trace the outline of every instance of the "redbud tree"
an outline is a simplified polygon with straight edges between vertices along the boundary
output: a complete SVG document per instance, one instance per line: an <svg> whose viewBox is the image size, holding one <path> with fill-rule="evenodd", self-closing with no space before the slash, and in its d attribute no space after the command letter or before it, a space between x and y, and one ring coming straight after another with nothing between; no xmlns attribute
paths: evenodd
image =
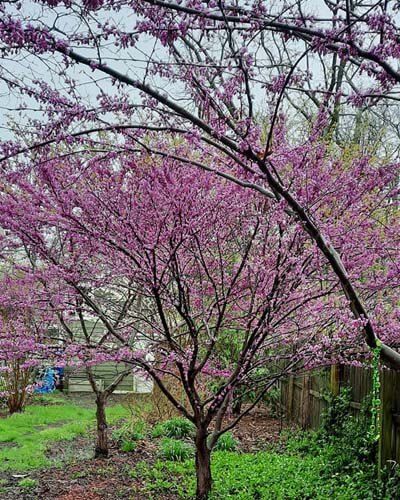
<svg viewBox="0 0 400 500"><path fill-rule="evenodd" d="M1 296L0 307L0 397L6 404L10 414L23 411L29 396L37 386L35 379L35 374L38 368L49 362L53 355L52 350L47 339L47 331L50 325L49 318L35 311L35 305L29 298L33 297L31 283L14 276L8 276L3 268L3 274L0 281Z"/></svg>
<svg viewBox="0 0 400 500"><path fill-rule="evenodd" d="M396 103L396 91L400 78L396 65L399 55L397 2L324 2L316 6L304 1L268 3L253 0L244 4L213 2L145 0L137 2L106 0L64 1L44 0L36 2L3 2L0 32L4 62L1 71L2 82L12 97L4 105L13 112L11 126L15 133L2 144L4 169L31 161L31 156L21 156L32 150L47 162L55 155L77 155L90 151L99 158L111 149L116 156L135 150L144 150L153 155L175 157L226 178L245 188L253 189L276 201L283 211L289 211L318 249L339 280L354 318L363 323L365 341L370 348L379 345L384 361L399 367L400 355L387 344L379 340L380 324L345 262L357 259L350 245L340 248L335 236L326 231L331 222L330 210L324 212L301 195L298 181L302 179L305 164L311 163L318 169L313 159L318 153L317 134L329 135L342 123L344 128L357 125L358 113L353 121L345 118L352 115L351 106L369 108L383 102ZM303 117L302 126L290 137L278 133L279 124L293 115ZM184 137L200 152L196 162L175 148ZM146 134L153 130L165 139L154 148L147 145ZM397 197L389 188L379 204L389 203ZM215 154L226 158L217 171L213 165ZM50 144L65 143L63 153L55 153ZM103 130L115 132L115 139L111 143L105 139ZM387 162L386 156L374 159L374 167L379 171L379 162ZM332 187L336 178L326 172ZM313 171L311 176L320 182L318 173ZM391 124L386 115L380 122ZM384 111L390 114L392 108L388 104ZM362 148L368 159L368 148ZM359 173L353 171L355 182Z"/></svg>
<svg viewBox="0 0 400 500"><path fill-rule="evenodd" d="M29 240L27 233L20 233L14 230L6 230L1 242L2 257L5 264L1 281L1 320L0 324L1 366L1 395L7 402L11 413L23 410L29 392L41 386L39 370L49 366L67 368L66 378L70 378L76 370L85 375L95 396L97 429L95 452L95 457L107 457L109 452L108 428L105 410L109 397L124 379L133 372L133 366L119 363L118 350L121 345L118 338L113 338L111 350L109 343L109 331L101 325L99 309L86 307L81 294L85 292L85 274L79 272L79 263L75 260L75 287L56 266L45 265L38 240ZM127 312L138 306L131 291L118 296L118 308L114 308L115 292L110 286L106 289L99 286L101 269L86 267L84 271L97 279L96 298L97 306L115 331L123 324ZM73 258L71 240L58 227L49 225L43 232L47 247L52 248L53 258L57 255L58 262ZM114 374L107 385L99 384L94 365L111 360L115 366ZM7 223L2 227L11 227ZM15 223L19 217L14 217Z"/></svg>
<svg viewBox="0 0 400 500"><path fill-rule="evenodd" d="M195 425L197 496L204 499L211 489L211 452L221 434L233 428L263 397L270 387L283 376L305 368L340 361L360 362L366 354L360 339L365 322L351 318L338 280L289 209L255 189L246 187L196 167L200 151L183 142L174 146L180 157L190 158L190 163L166 156L156 159L146 151L127 151L123 156L107 150L101 159L90 152L46 161L36 156L27 168L4 173L4 183L0 193L0 226L6 231L2 241L3 251L22 247L35 257L35 267L20 263L18 268L28 281L37 281L42 308L61 322L70 309L92 314L103 324L105 333L101 341L78 345L73 338L63 346L62 359L87 367L108 360L129 364L134 370L151 377L171 403ZM357 259L347 263L367 302L379 316L383 337L392 343L399 336L393 325L391 285L395 286L397 277L381 244L396 225L389 211L375 208L376 222L367 217L361 228L353 213L371 213L371 201L386 193L394 174L392 166L377 171L367 160L351 156L344 162L327 155L328 146L321 145L313 159L319 170L320 182L307 182L308 172L315 171L315 164L304 164L304 179L297 180L286 163L284 167L302 195L324 212L330 210L332 217L324 229L344 246L350 239ZM255 394L250 404L234 417L227 418L237 395ZM227 343L235 344L235 356L222 364L221 351ZM146 148L160 148L158 136L146 136ZM213 156L213 168L223 172L225 158ZM384 289L387 307L381 311L374 305ZM333 199L329 179L334 174L337 181ZM352 173L359 168L362 182L355 184ZM170 388L172 379L183 398ZM292 151L292 162L300 161ZM124 149L130 150L128 136ZM351 182L352 198L348 197Z"/></svg>
<svg viewBox="0 0 400 500"><path fill-rule="evenodd" d="M98 0L18 2L3 2L0 36L3 60L0 73L6 96L4 107L10 110L10 133L2 143L2 179L6 206L16 204L3 224L22 237L14 221L25 224L24 232L35 228L37 209L46 198L42 179L54 175L66 183L58 194L59 204L89 171L97 172L89 187L102 182L102 168L109 171L110 181L82 201L101 199L94 212L88 206L75 209L75 225L84 216L79 232L63 250L83 252L80 265L104 270L93 275L110 278L114 269L125 269L116 276L144 295L151 311L140 323L140 336L149 320L151 333L140 339L156 360L144 362L135 354L133 363L148 372L162 388L162 379L156 369L166 363L164 370L182 382L198 432L198 498L205 497L210 485L204 435L212 422L219 434L219 416L237 386L257 374L256 367L244 379L222 383L216 408L211 406L217 394L198 411L191 373L204 377L200 359L208 358L210 367L217 363L207 346L214 345L208 319L199 331L198 317L209 318L214 326L216 308L224 317L240 318L239 309L261 320L260 332L271 313L259 317L259 300L267 308L271 284L261 271L272 269L269 256L274 255L280 238L283 252L295 267L286 276L283 256L269 274L276 274L282 313L290 302L299 306L280 322L281 330L272 347L273 356L292 359L285 349L298 349L297 335L284 342L285 333L312 327L306 320L314 318L317 334L307 336L314 360L323 363L327 354L362 356L363 344L356 332L362 331L365 342L371 348L379 347L385 363L398 367L400 357L396 351L399 327L396 293L399 279L398 166L396 162L396 128L390 123L397 108L399 31L397 26L397 2L317 2L325 7L318 13L312 2L236 3L145 0L139 2ZM120 193L106 190L126 168L140 182L142 164L163 165L171 172L163 181L177 201L186 194L187 182L177 183L183 167L192 172L189 187L212 177L213 193L226 188L233 203L244 200L247 228L239 213L227 206L223 217L233 233L212 218L219 211L211 209L211 224L201 225L202 237L196 254L195 233L183 233L187 246L166 235L178 223L178 233L198 223L191 212L186 227L182 218L168 225L158 184L150 182L140 199L154 200L155 209L145 204L130 225L134 232L113 221L128 216L137 206ZM362 139L361 114L379 113L379 123L390 129L379 144ZM35 245L40 241L41 255L55 278L58 261L48 257L47 238L32 239ZM254 280L259 271L263 302L254 286L244 281L247 261L258 271L250 274ZM262 342L251 355L252 362L260 356L257 366L266 366L270 354ZM320 283L320 292L331 298L310 300L311 280ZM246 326L233 327L222 320L220 329L225 335L236 328L246 341ZM72 217L54 218L53 226L68 231ZM72 273L69 286L79 274L72 258L64 266ZM230 285L206 270L230 272ZM51 224L53 212L57 212L55 200L48 204L45 214ZM251 245L242 269L234 280L237 263ZM132 235L144 243L132 254ZM254 218L248 212L264 204L267 208ZM285 279L302 278L299 284L282 287ZM308 362L307 349L299 349L304 363ZM144 223L144 237L133 222ZM22 208L35 192L36 202ZM199 286L203 279L212 283L203 289ZM100 237L100 230L115 237ZM171 335L158 344L158 336ZM239 366L244 361L239 357L235 362Z"/></svg>

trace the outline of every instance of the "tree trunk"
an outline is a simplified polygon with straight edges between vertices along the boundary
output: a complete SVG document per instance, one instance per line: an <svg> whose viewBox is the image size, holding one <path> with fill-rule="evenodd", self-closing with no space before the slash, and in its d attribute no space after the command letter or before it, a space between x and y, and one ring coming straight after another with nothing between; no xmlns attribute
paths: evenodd
<svg viewBox="0 0 400 500"><path fill-rule="evenodd" d="M108 457L108 428L106 418L105 408L106 402L106 398L104 394L101 393L96 396L96 408L97 430L97 439L95 451L95 458L104 458Z"/></svg>
<svg viewBox="0 0 400 500"><path fill-rule="evenodd" d="M23 405L19 403L21 402L16 402L12 401L14 402L8 402L8 411L9 415L11 415L17 413L22 413L23 411Z"/></svg>
<svg viewBox="0 0 400 500"><path fill-rule="evenodd" d="M197 484L196 493L196 500L206 500L209 496L212 484L211 465L210 457L211 453L207 446L207 431L203 428L198 428L196 436L196 461L195 459Z"/></svg>

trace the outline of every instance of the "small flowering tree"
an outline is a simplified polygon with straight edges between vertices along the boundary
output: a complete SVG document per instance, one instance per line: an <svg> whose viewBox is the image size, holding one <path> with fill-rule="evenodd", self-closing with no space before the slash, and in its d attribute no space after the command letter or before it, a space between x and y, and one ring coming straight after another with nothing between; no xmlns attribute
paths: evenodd
<svg viewBox="0 0 400 500"><path fill-rule="evenodd" d="M1 319L1 350L0 385L1 397L5 402L8 408L10 414L23 411L27 397L34 385L33 372L35 365L30 358L32 346L26 333L26 325L20 321Z"/></svg>
<svg viewBox="0 0 400 500"><path fill-rule="evenodd" d="M28 288L21 282L3 276L0 285L2 293L0 321L0 386L1 396L8 408L10 414L23 411L28 395L35 389L35 372L37 368L50 353L43 337L45 321L41 318L33 316L31 308L27 306L26 295ZM25 294L23 303L19 300Z"/></svg>
<svg viewBox="0 0 400 500"><path fill-rule="evenodd" d="M245 190L228 180L221 181L210 172L199 172L192 166L167 157L156 162L147 154L127 155L118 161L113 157L91 162L90 168L82 170L81 160L47 162L30 170L10 173L0 195L0 224L7 232L2 246L25 246L37 259L36 269L20 266L29 278L47 284L40 300L48 310L64 311L71 307L96 315L106 332L100 342L89 341L86 345L66 344L63 355L88 367L105 360L123 362L150 376L169 400L195 426L197 497L205 499L211 488L211 451L222 434L236 425L263 397L266 392L280 377L306 367L319 366L339 360L360 360L366 353L359 345L363 323L350 318L338 282L289 211L251 189ZM318 164L321 187L328 171L335 169L341 188L336 190L337 210L331 226L326 228L334 233L338 225L352 234L362 265L354 262L354 276L364 284L367 298L373 302L376 279L387 280L388 265L381 273L375 271L375 261L364 265L365 245L385 237L380 225L368 224L361 229L352 216L352 210L370 210L369 178L354 187L354 196L343 209L354 163L368 172L368 161L356 159L349 163L324 161L325 149L312 165L304 165L304 175ZM237 394L256 393L251 405L245 407L232 419L226 419ZM336 206L328 203L319 190L309 186L302 195L319 204L320 211ZM224 365L219 354L230 337L236 346L237 355ZM185 396L185 402L177 398L164 381L173 379ZM391 168L382 172L382 191L391 178ZM216 169L222 159L213 158ZM148 137L148 147L157 147ZM386 261L376 254L376 263ZM292 154L293 164L299 160ZM182 152L189 146L181 144Z"/></svg>
<svg viewBox="0 0 400 500"><path fill-rule="evenodd" d="M57 350L57 363L71 370L83 370L95 397L96 409L96 423L97 429L95 451L95 458L106 458L109 454L109 448L108 425L106 415L106 408L109 398L125 378L133 373L133 366L119 364L118 350L121 346L120 340L110 336L109 330L103 325L100 317L108 317L107 321L114 330L118 330L125 319L125 314L129 306L132 307L134 301L129 293L124 297L118 297L117 313L111 305L110 289L107 294L102 290L96 290L91 300L94 307L87 307L75 287L71 287L69 283L60 282L60 276L55 281L53 276L46 279L42 273L37 287L45 287L45 298L44 305L54 313L54 322L52 326L52 331L59 346ZM104 386L100 383L94 369L95 366L108 361L117 362L116 372L109 384ZM57 282L57 294L60 301L56 309L52 287ZM78 289L82 282L78 278L75 283ZM98 324L102 325L99 332L96 328ZM69 258L64 254L62 257Z"/></svg>

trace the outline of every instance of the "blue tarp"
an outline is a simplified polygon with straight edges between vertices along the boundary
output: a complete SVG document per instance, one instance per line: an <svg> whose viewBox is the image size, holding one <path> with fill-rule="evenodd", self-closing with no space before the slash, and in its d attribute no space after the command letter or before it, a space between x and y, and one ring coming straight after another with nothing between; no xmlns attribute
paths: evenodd
<svg viewBox="0 0 400 500"><path fill-rule="evenodd" d="M56 369L50 368L45 368L43 375L39 378L38 382L38 386L34 392L39 393L49 393L53 392L56 388Z"/></svg>

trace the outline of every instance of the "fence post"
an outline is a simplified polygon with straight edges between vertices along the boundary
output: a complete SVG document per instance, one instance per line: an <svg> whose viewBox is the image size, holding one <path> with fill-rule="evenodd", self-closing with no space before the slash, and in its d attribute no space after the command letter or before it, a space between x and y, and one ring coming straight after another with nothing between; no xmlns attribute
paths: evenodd
<svg viewBox="0 0 400 500"><path fill-rule="evenodd" d="M309 374L305 374L303 378L301 401L302 405L301 406L302 410L301 421L302 427L305 429L309 427L310 423L310 392L309 394L310 386L310 378Z"/></svg>
<svg viewBox="0 0 400 500"><path fill-rule="evenodd" d="M330 374L330 388L333 395L335 396L339 395L340 389L340 365L335 364L337 365L331 365Z"/></svg>

